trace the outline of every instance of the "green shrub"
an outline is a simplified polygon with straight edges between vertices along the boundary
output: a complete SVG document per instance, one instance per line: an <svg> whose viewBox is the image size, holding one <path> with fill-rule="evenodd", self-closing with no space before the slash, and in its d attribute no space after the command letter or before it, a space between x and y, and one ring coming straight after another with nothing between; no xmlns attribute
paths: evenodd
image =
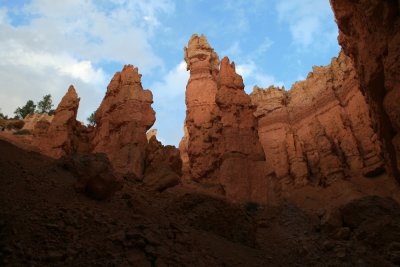
<svg viewBox="0 0 400 267"><path fill-rule="evenodd" d="M29 130L23 129L25 130L19 130L13 133L15 135L28 135L32 134L30 130Z"/></svg>

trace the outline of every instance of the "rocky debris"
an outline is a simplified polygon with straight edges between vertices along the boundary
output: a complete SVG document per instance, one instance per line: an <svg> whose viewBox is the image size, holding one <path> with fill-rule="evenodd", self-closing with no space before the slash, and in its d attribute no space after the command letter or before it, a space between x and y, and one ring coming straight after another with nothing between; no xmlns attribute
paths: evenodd
<svg viewBox="0 0 400 267"><path fill-rule="evenodd" d="M284 88L272 87L262 90L256 86L250 96L253 103L257 108L254 114L258 119L258 133L267 158L271 160L273 168L280 182L280 186L283 191L293 187L302 187L309 184L326 187L337 181L342 181L357 176L376 176L384 172L384 162L381 156L381 145L372 127L372 123L366 102L361 93L357 75L350 59L341 52L337 58L333 58L330 65L323 67L313 67L313 72L310 73L305 81L296 82L290 91L285 91Z"/></svg>
<svg viewBox="0 0 400 267"><path fill-rule="evenodd" d="M173 146L163 146L156 138L156 136L152 136L146 149L145 173L143 181L144 185L149 188L156 191L162 191L168 188L179 184L182 173L182 162L180 156L179 150Z"/></svg>
<svg viewBox="0 0 400 267"><path fill-rule="evenodd" d="M236 242L253 248L256 244L256 226L252 218L248 215L244 209L237 205L228 203L222 199L212 198L199 194L193 193L195 194L185 194L175 199L173 204L168 209L169 212L177 213L182 215L185 214L185 219L181 222L185 225L221 236L233 242Z"/></svg>
<svg viewBox="0 0 400 267"><path fill-rule="evenodd" d="M114 172L111 166L110 162L105 154L96 153L98 154L76 154L61 158L61 165L77 177L77 181L74 187L80 192L84 192L89 196L95 199L102 200L108 198L114 194L117 190L121 188L121 183L114 174Z"/></svg>
<svg viewBox="0 0 400 267"><path fill-rule="evenodd" d="M189 164L189 176L197 182L210 184L218 189L230 199L243 201L250 200L265 202L267 195L267 173L264 155L257 133L257 123L253 114L254 110L249 97L244 91L244 86L241 76L235 73L235 63L230 63L228 58L224 58L220 63L218 56L208 43L204 35L200 36L193 35L189 41L188 46L185 50L185 59L190 76L186 90L187 115L185 123L187 130L187 152ZM182 149L186 148L186 141L182 141Z"/></svg>
<svg viewBox="0 0 400 267"><path fill-rule="evenodd" d="M369 196L363 198L357 199L334 209L329 213L331 223L329 228L326 227L327 224L326 215L321 220L323 232L327 234L331 240L325 242L325 248L332 251L338 257L354 258L353 260L362 258L365 260L364 265L369 266L394 266L400 263L398 257L400 250L399 244L400 236L400 226L398 223L400 219L400 206L397 202L390 198L384 198L376 196ZM357 249L350 251L350 247Z"/></svg>
<svg viewBox="0 0 400 267"><path fill-rule="evenodd" d="M392 173L396 178L400 179L400 107L400 92L399 88L400 84L400 14L397 1L387 0L349 1L341 0L330 0L339 29L339 35L338 40L344 51L353 60L360 83L360 87L367 99L374 123L377 127L379 135L385 142L385 152L391 167Z"/></svg>
<svg viewBox="0 0 400 267"><path fill-rule="evenodd" d="M145 150L147 145L146 132L153 124L155 120L155 112L151 107L152 101L153 103L151 90L143 90L141 83L141 76L136 68L131 65L126 65L121 72L117 72L112 79L109 85L105 96L100 106L95 114L96 124L92 141L94 153L105 153L108 157L115 171L122 175L129 176L133 176L139 179L143 179L145 159Z"/></svg>
<svg viewBox="0 0 400 267"><path fill-rule="evenodd" d="M52 122L53 116L45 113L44 114L34 113L35 114L30 114L26 116L23 120L24 121L24 125L22 129L33 131L36 125L39 121L46 121L50 123Z"/></svg>
<svg viewBox="0 0 400 267"><path fill-rule="evenodd" d="M89 150L87 138L84 134L84 127L76 119L80 99L79 99L74 87L71 85L66 94L62 99L54 113L54 117L50 122L46 120L39 120L36 124L33 131L34 138L32 144L37 147L42 154L55 158L59 158L65 155L80 152L85 152Z"/></svg>

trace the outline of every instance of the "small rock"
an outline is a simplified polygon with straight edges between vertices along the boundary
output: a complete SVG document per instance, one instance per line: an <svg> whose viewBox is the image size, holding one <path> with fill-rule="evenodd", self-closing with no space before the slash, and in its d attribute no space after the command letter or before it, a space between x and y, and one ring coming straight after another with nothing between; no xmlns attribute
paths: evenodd
<svg viewBox="0 0 400 267"><path fill-rule="evenodd" d="M337 257L340 258L344 258L346 255L346 249L343 247L336 247L334 250Z"/></svg>
<svg viewBox="0 0 400 267"><path fill-rule="evenodd" d="M46 260L50 262L57 262L61 261L65 259L65 254L63 252L59 251L49 251L47 255Z"/></svg>
<svg viewBox="0 0 400 267"><path fill-rule="evenodd" d="M333 233L332 238L336 240L348 240L350 237L351 232L350 228L346 227L342 227L337 229L335 229L337 230Z"/></svg>
<svg viewBox="0 0 400 267"><path fill-rule="evenodd" d="M128 261L132 266L136 266L151 267L151 262L149 262L146 256L142 251L136 250L131 250L133 251L129 251L126 256Z"/></svg>

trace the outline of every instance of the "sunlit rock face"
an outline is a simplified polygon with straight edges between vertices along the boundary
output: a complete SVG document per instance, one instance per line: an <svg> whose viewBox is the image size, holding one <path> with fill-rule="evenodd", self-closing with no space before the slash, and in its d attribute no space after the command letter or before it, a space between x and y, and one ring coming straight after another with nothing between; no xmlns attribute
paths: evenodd
<svg viewBox="0 0 400 267"><path fill-rule="evenodd" d="M275 87L271 87L264 90L256 87L250 96L253 103L257 108L255 114L258 119L258 133L266 155L270 159L282 190L310 185L326 187L336 182L350 179L356 176L376 176L385 171L382 157L381 145L374 130L366 102L361 92L358 77L350 59L341 52L337 58L333 58L330 65L323 67L314 67L306 80L295 83L290 91Z"/></svg>
<svg viewBox="0 0 400 267"><path fill-rule="evenodd" d="M368 102L374 123L377 124L378 133L384 142L386 156L390 161L392 173L399 179L400 159L400 70L400 14L398 1L383 0L350 1L342 0L330 0L339 29L339 35L338 40L344 51L353 60L361 85L361 89L364 93Z"/></svg>
<svg viewBox="0 0 400 267"><path fill-rule="evenodd" d="M51 123L53 116L45 113L43 114L33 113L35 114L30 114L26 116L23 120L24 121L24 125L22 129L25 130L33 131L36 125L39 121L45 121Z"/></svg>
<svg viewBox="0 0 400 267"><path fill-rule="evenodd" d="M257 122L253 114L254 108L249 97L245 92L242 77L236 73L234 63L225 58L220 62L218 56L211 47L204 36L193 35L185 49L185 58L190 75L186 91L187 114L185 123L187 130L186 139L182 141L181 146L187 153L189 178L204 184L208 184L213 186L232 200L256 200L264 203L267 198L267 171L264 153L257 134Z"/></svg>
<svg viewBox="0 0 400 267"><path fill-rule="evenodd" d="M46 120L41 120L36 123L33 130L34 137L32 143L38 148L41 153L54 158L59 158L62 156L78 152L88 151L90 149L88 145L87 137L84 130L85 127L79 122L76 119L80 99L79 99L74 87L71 85L66 94L62 99L54 113L54 117L50 122Z"/></svg>
<svg viewBox="0 0 400 267"><path fill-rule="evenodd" d="M105 153L108 157L115 171L119 174L133 176L138 179L142 179L144 171L145 153L147 143L146 132L152 126L155 121L155 113L151 106L153 101L151 90L143 90L141 83L141 76L136 68L131 65L126 65L121 72L116 73L108 86L106 94L100 106L95 114L96 120L96 126L92 140L93 152L98 153Z"/></svg>

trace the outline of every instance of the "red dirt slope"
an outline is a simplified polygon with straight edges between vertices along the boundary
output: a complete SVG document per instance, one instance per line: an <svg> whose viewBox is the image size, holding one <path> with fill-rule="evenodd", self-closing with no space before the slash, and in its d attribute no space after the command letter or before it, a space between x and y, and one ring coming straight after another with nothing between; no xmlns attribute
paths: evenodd
<svg viewBox="0 0 400 267"><path fill-rule="evenodd" d="M243 206L228 203L223 200L178 188L160 193L150 192L126 180L124 188L107 201L95 201L75 191L73 187L76 177L63 168L60 163L33 152L27 152L0 140L0 266L292 266L395 266L400 263L400 209L398 204L390 199L370 197L354 201L332 212L321 210L316 214L309 214L288 204L277 207L261 207L255 204Z"/></svg>

